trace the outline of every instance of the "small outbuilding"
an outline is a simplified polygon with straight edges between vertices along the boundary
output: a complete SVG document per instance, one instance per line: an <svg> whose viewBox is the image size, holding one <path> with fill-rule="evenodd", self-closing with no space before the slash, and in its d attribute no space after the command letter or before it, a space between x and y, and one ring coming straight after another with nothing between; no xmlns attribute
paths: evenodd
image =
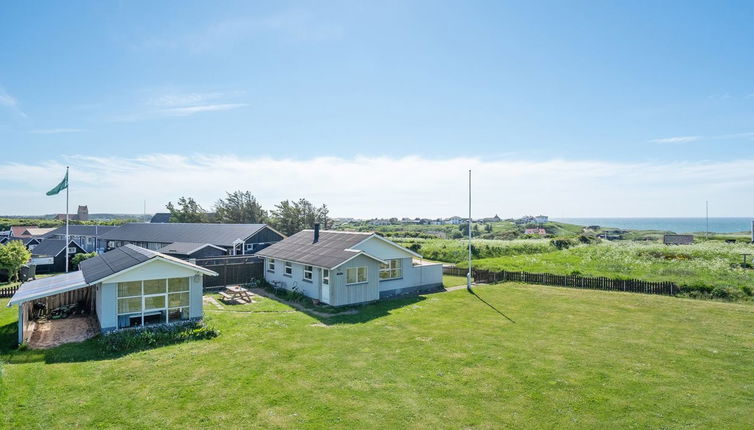
<svg viewBox="0 0 754 430"><path fill-rule="evenodd" d="M180 259L129 244L81 262L79 271L40 279L22 284L9 302L8 306L18 305L18 342L23 343L30 339L35 330L37 320L56 309L74 309L73 313L79 318L89 318L91 323L80 325L86 327L93 326L102 332L125 328L178 322L202 317L203 276L217 276L215 272ZM56 325L56 319L46 323Z"/></svg>
<svg viewBox="0 0 754 430"><path fill-rule="evenodd" d="M77 254L86 253L85 249L80 246L75 240L70 240L66 246L66 240L48 239L44 239L32 248L30 250L32 254L31 264L37 265L36 273L58 273L66 271L66 251L68 254L68 259L69 269L71 269L71 259Z"/></svg>
<svg viewBox="0 0 754 430"><path fill-rule="evenodd" d="M159 249L158 252L179 258L186 259L217 257L227 255L227 251L225 249L218 246L207 243L175 242Z"/></svg>

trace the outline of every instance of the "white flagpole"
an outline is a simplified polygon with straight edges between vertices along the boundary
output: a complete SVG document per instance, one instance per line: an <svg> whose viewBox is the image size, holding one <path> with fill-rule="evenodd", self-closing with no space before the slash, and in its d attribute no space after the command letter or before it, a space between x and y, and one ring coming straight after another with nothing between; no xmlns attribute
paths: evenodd
<svg viewBox="0 0 754 430"><path fill-rule="evenodd" d="M67 179L66 188L66 219L65 252L65 272L67 273L69 270L69 254L68 250L69 242L69 188L70 180L68 175L69 173L69 168L67 165L66 170L66 181Z"/></svg>
<svg viewBox="0 0 754 430"><path fill-rule="evenodd" d="M471 291L472 267L472 229L471 231L472 225L471 200L471 170L469 170L469 207L468 230L468 262L467 285L467 289Z"/></svg>

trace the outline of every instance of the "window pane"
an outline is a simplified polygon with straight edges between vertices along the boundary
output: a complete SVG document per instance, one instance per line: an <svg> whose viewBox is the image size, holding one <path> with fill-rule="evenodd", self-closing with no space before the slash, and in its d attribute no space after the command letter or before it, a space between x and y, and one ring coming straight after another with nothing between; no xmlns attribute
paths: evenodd
<svg viewBox="0 0 754 430"><path fill-rule="evenodd" d="M389 260L387 264L383 263L381 263L379 264L380 270L389 269Z"/></svg>
<svg viewBox="0 0 754 430"><path fill-rule="evenodd" d="M170 278L168 281L168 292L176 292L189 291L189 278Z"/></svg>
<svg viewBox="0 0 754 430"><path fill-rule="evenodd" d="M380 279L387 279L391 277L390 270L381 270L380 273Z"/></svg>
<svg viewBox="0 0 754 430"><path fill-rule="evenodd" d="M173 293L169 294L169 307L173 307L188 306L189 304L189 293L186 292L182 293Z"/></svg>
<svg viewBox="0 0 754 430"><path fill-rule="evenodd" d="M144 298L144 304L145 310L154 309L165 308L165 298L164 294L159 296L147 297Z"/></svg>
<svg viewBox="0 0 754 430"><path fill-rule="evenodd" d="M365 282L367 277L367 271L366 267L359 267L358 270L358 276L359 282Z"/></svg>
<svg viewBox="0 0 754 430"><path fill-rule="evenodd" d="M139 296L141 295L141 281L135 281L133 282L126 282L118 283L118 297Z"/></svg>
<svg viewBox="0 0 754 430"><path fill-rule="evenodd" d="M392 260L392 267L398 269L402 268L401 267L402 261L401 259L394 259L396 260Z"/></svg>
<svg viewBox="0 0 754 430"><path fill-rule="evenodd" d="M141 312L141 297L135 297L133 298L128 298L118 299L118 313L121 314L135 312Z"/></svg>
<svg viewBox="0 0 754 430"><path fill-rule="evenodd" d="M166 291L166 279L160 279L156 280L148 280L144 281L144 295L163 293L167 292Z"/></svg>
<svg viewBox="0 0 754 430"><path fill-rule="evenodd" d="M178 321L183 320L189 320L189 308L180 308L178 309L173 309L168 311L168 322Z"/></svg>
<svg viewBox="0 0 754 430"><path fill-rule="evenodd" d="M136 327L141 325L141 314L122 315L118 316L118 328Z"/></svg>
<svg viewBox="0 0 754 430"><path fill-rule="evenodd" d="M350 268L348 269L347 270L347 283L356 283L357 281L357 270L354 268Z"/></svg>
<svg viewBox="0 0 754 430"><path fill-rule="evenodd" d="M393 269L391 272L391 278L400 278L401 276L401 269Z"/></svg>

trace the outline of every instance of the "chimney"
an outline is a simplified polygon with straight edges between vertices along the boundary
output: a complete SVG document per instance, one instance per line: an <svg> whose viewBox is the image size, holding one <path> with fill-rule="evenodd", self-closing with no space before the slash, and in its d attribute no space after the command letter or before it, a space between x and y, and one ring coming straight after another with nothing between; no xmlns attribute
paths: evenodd
<svg viewBox="0 0 754 430"><path fill-rule="evenodd" d="M315 223L314 226L314 236L313 243L317 243L319 239L320 228L320 224L319 223Z"/></svg>

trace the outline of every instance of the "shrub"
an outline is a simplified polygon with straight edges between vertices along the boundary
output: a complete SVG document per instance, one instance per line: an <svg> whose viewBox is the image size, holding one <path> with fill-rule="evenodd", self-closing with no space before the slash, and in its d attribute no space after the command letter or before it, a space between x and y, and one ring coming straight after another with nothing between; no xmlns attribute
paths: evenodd
<svg viewBox="0 0 754 430"><path fill-rule="evenodd" d="M130 329L117 330L98 337L96 341L103 352L117 353L132 352L193 340L211 339L219 336L220 332L201 321L188 321L183 323L166 324Z"/></svg>
<svg viewBox="0 0 754 430"><path fill-rule="evenodd" d="M574 241L569 239L551 239L550 244L556 248L556 249L561 250L567 249L575 245Z"/></svg>

